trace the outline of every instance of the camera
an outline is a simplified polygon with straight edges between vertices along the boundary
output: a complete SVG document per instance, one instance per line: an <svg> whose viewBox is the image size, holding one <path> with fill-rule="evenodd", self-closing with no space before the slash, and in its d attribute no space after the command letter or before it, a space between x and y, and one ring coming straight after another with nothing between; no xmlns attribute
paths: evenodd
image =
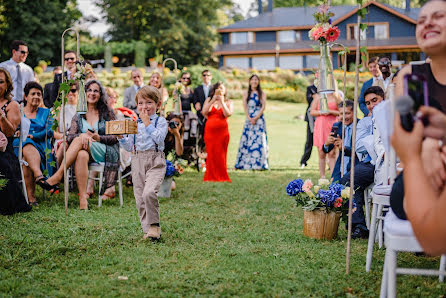
<svg viewBox="0 0 446 298"><path fill-rule="evenodd" d="M172 120L174 121L170 121L169 124L169 128L174 129L178 127L179 126L179 122Z"/></svg>

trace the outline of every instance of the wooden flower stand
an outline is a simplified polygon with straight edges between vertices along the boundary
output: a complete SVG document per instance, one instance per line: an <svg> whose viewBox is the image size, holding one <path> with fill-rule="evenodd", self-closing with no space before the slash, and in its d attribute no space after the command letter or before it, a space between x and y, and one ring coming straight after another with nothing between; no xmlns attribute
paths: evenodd
<svg viewBox="0 0 446 298"><path fill-rule="evenodd" d="M303 231L304 235L310 238L319 239L331 240L337 237L338 230L341 214L341 212L328 212L328 213L324 210L315 210L313 211L304 211L304 224Z"/></svg>

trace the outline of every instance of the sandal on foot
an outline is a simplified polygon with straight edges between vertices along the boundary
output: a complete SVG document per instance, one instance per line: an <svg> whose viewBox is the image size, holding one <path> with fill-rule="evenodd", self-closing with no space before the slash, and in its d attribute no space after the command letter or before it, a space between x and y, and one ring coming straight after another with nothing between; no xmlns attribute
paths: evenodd
<svg viewBox="0 0 446 298"><path fill-rule="evenodd" d="M43 188L45 190L51 191L51 195L52 194L57 190L59 190L58 184L52 185L51 185L46 181L47 179L42 175L36 178L36 184Z"/></svg>
<svg viewBox="0 0 446 298"><path fill-rule="evenodd" d="M102 196L102 201L111 199L115 198L116 194L117 193L110 194L104 193Z"/></svg>

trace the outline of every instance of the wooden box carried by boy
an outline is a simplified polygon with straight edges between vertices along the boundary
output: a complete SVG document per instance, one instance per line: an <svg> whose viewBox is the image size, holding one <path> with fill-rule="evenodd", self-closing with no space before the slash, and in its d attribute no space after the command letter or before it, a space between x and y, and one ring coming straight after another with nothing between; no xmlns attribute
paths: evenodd
<svg viewBox="0 0 446 298"><path fill-rule="evenodd" d="M112 121L107 121L106 124L106 134L109 135L133 134L137 134L137 122L132 120L116 120Z"/></svg>

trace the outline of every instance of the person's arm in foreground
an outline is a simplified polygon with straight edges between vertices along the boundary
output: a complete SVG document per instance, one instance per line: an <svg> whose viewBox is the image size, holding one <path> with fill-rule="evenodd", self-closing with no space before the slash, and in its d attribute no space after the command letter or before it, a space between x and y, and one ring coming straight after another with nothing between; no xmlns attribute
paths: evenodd
<svg viewBox="0 0 446 298"><path fill-rule="evenodd" d="M423 125L420 120L415 123L414 130L410 133L402 129L399 115L396 115L394 123L394 131L392 137L392 144L401 160L405 164L404 173L405 197L404 206L407 216L412 225L416 237L426 253L434 255L438 255L446 252L446 221L444 215L446 212L446 190L444 187L440 194L436 193L431 184L424 170L421 153L423 134Z"/></svg>

